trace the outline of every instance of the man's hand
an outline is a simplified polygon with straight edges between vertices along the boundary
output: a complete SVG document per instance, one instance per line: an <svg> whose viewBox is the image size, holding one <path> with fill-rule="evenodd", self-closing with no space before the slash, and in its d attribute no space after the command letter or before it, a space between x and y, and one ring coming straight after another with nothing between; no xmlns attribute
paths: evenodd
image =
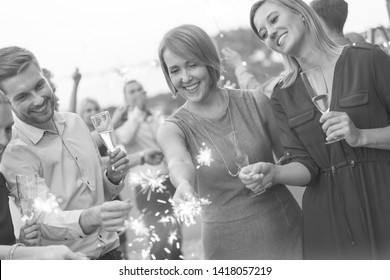
<svg viewBox="0 0 390 280"><path fill-rule="evenodd" d="M107 168L107 176L110 181L115 184L119 182L122 178L124 178L129 171L130 169L129 160L127 157L126 153L122 150L118 148L116 148L113 152L109 152L109 162Z"/></svg>
<svg viewBox="0 0 390 280"><path fill-rule="evenodd" d="M132 205L129 200L121 201L116 200L114 201L106 202L101 206L100 210L101 224L103 228L107 231L121 231L125 225L125 221L129 219L129 214L132 208Z"/></svg>
<svg viewBox="0 0 390 280"><path fill-rule="evenodd" d="M20 242L28 246L36 246L40 245L41 237L41 233L40 228L35 217L34 216L31 220L27 220L25 224L21 227L19 236Z"/></svg>
<svg viewBox="0 0 390 280"><path fill-rule="evenodd" d="M80 73L78 68L76 68L74 73L72 74L72 78L75 84L79 84L80 81L82 76L81 73Z"/></svg>
<svg viewBox="0 0 390 280"><path fill-rule="evenodd" d="M85 234L90 234L95 231L98 227L102 227L108 231L119 231L124 228L124 224L127 219L131 209L132 209L132 205L129 200L123 201L114 200L106 202L101 205L92 207L85 210L81 213L79 222L80 226Z"/></svg>

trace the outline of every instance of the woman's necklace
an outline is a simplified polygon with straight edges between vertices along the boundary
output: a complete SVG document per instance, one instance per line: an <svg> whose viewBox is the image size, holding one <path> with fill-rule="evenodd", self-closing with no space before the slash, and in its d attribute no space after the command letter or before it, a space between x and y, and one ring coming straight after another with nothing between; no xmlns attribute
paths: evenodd
<svg viewBox="0 0 390 280"><path fill-rule="evenodd" d="M240 168L235 172L237 173L232 173L229 168L225 159L210 135L206 129L200 121L190 109L187 104L185 102L185 106L194 118L200 125L201 126L219 154L222 159L227 170L230 176L234 177L238 176L240 172ZM233 143L237 154L237 145L234 127L233 124L232 118L229 106L229 102L225 96L223 96L227 104L227 110L229 115L232 132Z"/></svg>

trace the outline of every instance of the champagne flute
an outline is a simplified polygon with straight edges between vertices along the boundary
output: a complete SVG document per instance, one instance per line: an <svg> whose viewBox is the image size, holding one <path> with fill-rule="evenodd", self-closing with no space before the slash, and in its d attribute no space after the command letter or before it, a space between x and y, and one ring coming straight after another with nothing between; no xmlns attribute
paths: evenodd
<svg viewBox="0 0 390 280"><path fill-rule="evenodd" d="M312 101L316 107L322 114L326 113L330 111L330 94L328 90L328 87L326 82L325 77L320 67L317 66L301 72L300 74L307 91ZM343 137L339 137L326 142L324 143L327 144L333 143L343 139Z"/></svg>
<svg viewBox="0 0 390 280"><path fill-rule="evenodd" d="M38 190L38 175L35 173L31 173L27 174L16 174L16 180L17 192L19 197L22 215L28 220L32 219L34 215L34 201L37 196Z"/></svg>
<svg viewBox="0 0 390 280"><path fill-rule="evenodd" d="M115 148L114 143L115 143L114 139L114 131L113 126L110 115L108 111L103 111L103 112L96 114L91 117L92 122L102 141L108 150L109 152L113 152Z"/></svg>

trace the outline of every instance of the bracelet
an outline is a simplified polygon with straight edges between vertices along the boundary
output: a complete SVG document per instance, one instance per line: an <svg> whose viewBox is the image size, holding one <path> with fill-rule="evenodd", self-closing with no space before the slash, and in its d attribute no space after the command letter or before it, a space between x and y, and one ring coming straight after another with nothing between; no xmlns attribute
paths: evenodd
<svg viewBox="0 0 390 280"><path fill-rule="evenodd" d="M25 245L21 243L17 243L13 245L12 245L10 250L9 251L7 255L6 260L13 260L13 255L16 249L16 248L20 247L24 247Z"/></svg>

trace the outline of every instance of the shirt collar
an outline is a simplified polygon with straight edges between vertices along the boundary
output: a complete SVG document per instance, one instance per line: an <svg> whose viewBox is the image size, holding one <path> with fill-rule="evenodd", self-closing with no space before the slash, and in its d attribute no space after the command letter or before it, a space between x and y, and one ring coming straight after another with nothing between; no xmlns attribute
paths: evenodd
<svg viewBox="0 0 390 280"><path fill-rule="evenodd" d="M41 129L28 124L22 121L16 116L15 117L15 128L29 139L32 143L37 144L42 138L45 133L46 132L50 132L47 130ZM63 117L62 115L55 111L53 116L53 120L59 131L62 135L63 128L66 121Z"/></svg>

